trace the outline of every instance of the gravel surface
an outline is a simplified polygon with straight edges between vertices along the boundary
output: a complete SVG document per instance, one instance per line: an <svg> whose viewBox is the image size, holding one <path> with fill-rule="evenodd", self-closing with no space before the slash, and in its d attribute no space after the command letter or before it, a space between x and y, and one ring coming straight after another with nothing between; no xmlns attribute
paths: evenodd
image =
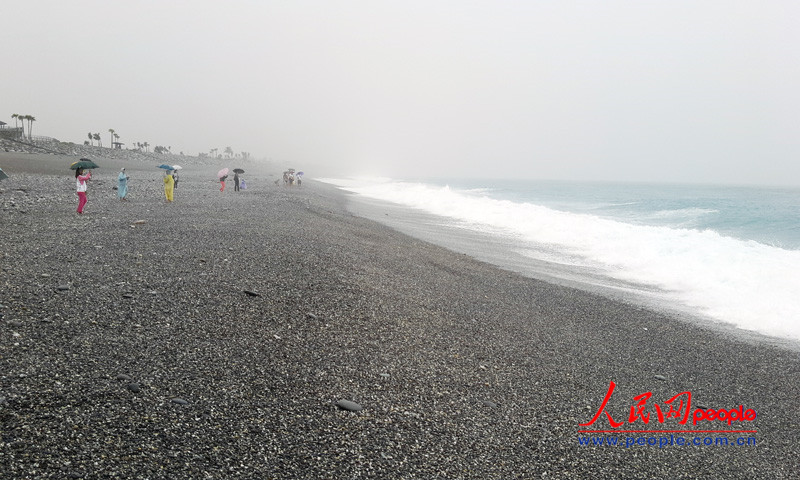
<svg viewBox="0 0 800 480"><path fill-rule="evenodd" d="M64 158L6 156L0 165L12 178L0 184L0 479L87 478L157 479L284 478L512 479L517 478L800 478L800 357L797 350L723 335L646 309L516 275L404 235L346 212L346 196L326 185L306 180L299 189L273 185L280 170L247 166L248 191L220 193L213 172L225 165L185 165L173 204L165 204L158 170L146 163L128 164L130 201L118 201L112 188L121 160L108 160L90 182L86 215L77 216L73 177L63 168ZM605 409L627 429L753 429L756 446L580 446L578 430L596 414L612 380L618 385ZM654 406L685 390L692 392L692 408L753 408L759 414L754 422L657 423ZM650 423L627 422L634 396L651 391ZM670 437L662 434L608 434L620 438ZM609 429L605 414L590 429ZM702 434L687 436L736 438L740 435Z"/></svg>

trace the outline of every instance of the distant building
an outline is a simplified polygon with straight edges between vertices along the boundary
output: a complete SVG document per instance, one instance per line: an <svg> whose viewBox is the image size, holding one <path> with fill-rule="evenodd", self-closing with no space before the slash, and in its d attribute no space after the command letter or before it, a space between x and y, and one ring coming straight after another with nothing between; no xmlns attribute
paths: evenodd
<svg viewBox="0 0 800 480"><path fill-rule="evenodd" d="M122 147L124 144L125 143L117 142L112 142L112 148L115 149L122 149Z"/></svg>
<svg viewBox="0 0 800 480"><path fill-rule="evenodd" d="M5 122L0 121L0 138L13 139L22 138L23 134L23 127L8 127Z"/></svg>

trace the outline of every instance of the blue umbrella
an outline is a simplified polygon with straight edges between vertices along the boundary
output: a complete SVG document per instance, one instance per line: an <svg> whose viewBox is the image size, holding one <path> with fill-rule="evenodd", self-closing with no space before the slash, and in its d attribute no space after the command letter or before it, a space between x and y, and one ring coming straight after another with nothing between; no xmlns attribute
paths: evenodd
<svg viewBox="0 0 800 480"><path fill-rule="evenodd" d="M173 170L174 168L173 166L164 164L162 164L157 167L159 168L167 170Z"/></svg>

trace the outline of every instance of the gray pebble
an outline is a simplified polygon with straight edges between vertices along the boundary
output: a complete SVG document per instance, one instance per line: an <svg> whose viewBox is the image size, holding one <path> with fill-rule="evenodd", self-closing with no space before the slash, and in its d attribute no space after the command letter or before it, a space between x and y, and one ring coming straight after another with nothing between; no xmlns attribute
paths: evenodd
<svg viewBox="0 0 800 480"><path fill-rule="evenodd" d="M347 400L340 400L336 402L336 406L344 410L356 412L363 410L362 406L354 402Z"/></svg>
<svg viewBox="0 0 800 480"><path fill-rule="evenodd" d="M170 400L173 404L174 403L181 405L187 405L189 402L183 399L179 398L173 398Z"/></svg>
<svg viewBox="0 0 800 480"><path fill-rule="evenodd" d="M137 383L131 383L126 386L126 388L129 390L135 393L136 393L140 392L141 388L140 387Z"/></svg>

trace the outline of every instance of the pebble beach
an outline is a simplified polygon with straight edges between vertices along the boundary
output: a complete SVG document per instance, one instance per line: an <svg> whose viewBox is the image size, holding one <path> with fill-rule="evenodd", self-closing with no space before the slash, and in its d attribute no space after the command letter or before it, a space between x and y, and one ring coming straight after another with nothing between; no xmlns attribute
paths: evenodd
<svg viewBox="0 0 800 480"><path fill-rule="evenodd" d="M215 172L236 162L175 156L167 163L183 165L174 203L165 203L157 160L144 156L113 156L109 148L76 152L100 164L89 184L86 214L76 215L75 179L68 167L78 156L48 153L0 152L0 166L11 178L0 181L0 479L410 479L659 478L800 479L800 349L791 343L711 328L635 305L512 273L406 235L350 213L346 194L309 176L299 188L276 184L283 167L251 162L242 165L249 188L234 193L231 178L222 194ZM659 423L654 406L682 392L691 392L692 410L751 409L758 413L754 421L680 423L673 417ZM637 396L650 391L649 423L629 417ZM616 387L604 410L624 426L613 429L605 413L592 426L582 427L597 414L612 381ZM119 201L113 188L121 167L129 174L129 201ZM580 445L580 437L619 437L619 445ZM701 438L701 445L676 445L674 437ZM704 432L700 430L748 430L747 434ZM754 445L736 445L741 437L754 438ZM584 428L618 433L583 434ZM656 433L621 433L635 430L660 430ZM734 443L717 444L719 436Z"/></svg>

